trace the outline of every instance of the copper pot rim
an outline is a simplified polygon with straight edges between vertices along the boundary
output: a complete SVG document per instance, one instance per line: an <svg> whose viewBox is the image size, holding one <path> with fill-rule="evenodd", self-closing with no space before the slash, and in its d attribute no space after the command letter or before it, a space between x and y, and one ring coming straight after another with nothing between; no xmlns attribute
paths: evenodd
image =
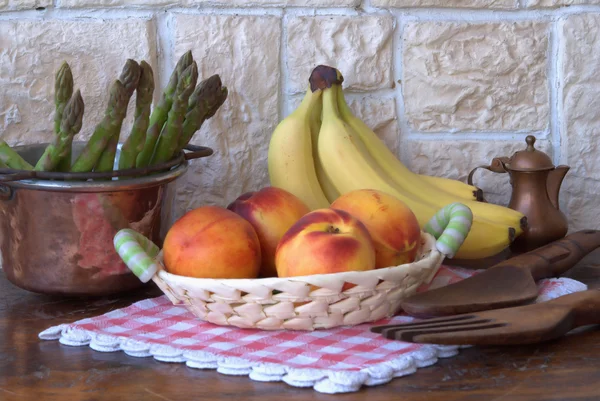
<svg viewBox="0 0 600 401"><path fill-rule="evenodd" d="M182 151L175 157L169 161L144 168L134 168L104 172L87 172L83 173L63 172L48 172L10 169L0 168L0 186L4 185L9 187L68 192L102 192L124 190L158 185L172 181L186 172L189 165L189 160L206 157L213 155L213 150L207 147L188 144L184 149L190 152ZM34 144L13 147L16 152L22 151L34 147L44 147L48 144ZM123 145L119 143L119 149Z"/></svg>

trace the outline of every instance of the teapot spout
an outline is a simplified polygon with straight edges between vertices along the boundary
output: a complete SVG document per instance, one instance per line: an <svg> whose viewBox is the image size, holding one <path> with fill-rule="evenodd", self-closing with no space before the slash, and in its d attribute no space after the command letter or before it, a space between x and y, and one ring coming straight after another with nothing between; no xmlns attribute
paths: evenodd
<svg viewBox="0 0 600 401"><path fill-rule="evenodd" d="M558 210L560 210L559 205L559 195L561 186L564 178L570 167L565 165L559 165L553 170L549 173L547 183L547 190L549 198L553 206Z"/></svg>

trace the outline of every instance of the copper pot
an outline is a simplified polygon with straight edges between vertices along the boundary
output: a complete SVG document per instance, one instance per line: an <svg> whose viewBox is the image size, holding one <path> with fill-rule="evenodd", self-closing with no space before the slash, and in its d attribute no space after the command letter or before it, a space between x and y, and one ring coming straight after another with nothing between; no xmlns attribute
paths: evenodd
<svg viewBox="0 0 600 401"><path fill-rule="evenodd" d="M126 178L97 180L26 178L33 173L38 177L45 174L23 171L10 174L0 174L0 250L2 254L2 267L9 281L21 288L38 293L77 296L91 296L110 295L134 289L143 284L127 268L114 249L113 238L117 231L123 228L132 228L147 236L160 246L167 230L173 222L175 187L176 180L188 170L187 158L204 157L213 153L208 147L190 157L179 156L182 161L171 168L148 175L132 175ZM13 147L24 159L34 164L44 151L46 144ZM77 156L86 143L73 142L73 157ZM51 177L62 173L44 173ZM117 164L120 151L115 159Z"/></svg>

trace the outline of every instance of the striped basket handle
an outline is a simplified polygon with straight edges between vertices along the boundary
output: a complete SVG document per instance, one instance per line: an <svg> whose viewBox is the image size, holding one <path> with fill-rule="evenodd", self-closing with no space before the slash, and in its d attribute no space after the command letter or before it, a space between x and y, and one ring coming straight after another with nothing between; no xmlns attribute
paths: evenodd
<svg viewBox="0 0 600 401"><path fill-rule="evenodd" d="M115 236L113 240L115 249L128 268L144 283L150 281L160 268L155 258L160 252L159 248L152 241L141 234L131 229L121 229Z"/></svg>
<svg viewBox="0 0 600 401"><path fill-rule="evenodd" d="M473 215L471 209L462 203L452 203L439 210L424 227L424 230L436 238L436 247L438 251L450 258L454 256L466 238L470 230L473 219Z"/></svg>

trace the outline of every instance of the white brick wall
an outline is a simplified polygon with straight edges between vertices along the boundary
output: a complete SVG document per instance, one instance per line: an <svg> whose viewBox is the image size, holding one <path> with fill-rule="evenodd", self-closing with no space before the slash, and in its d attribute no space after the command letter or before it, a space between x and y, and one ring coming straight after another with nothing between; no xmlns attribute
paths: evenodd
<svg viewBox="0 0 600 401"><path fill-rule="evenodd" d="M216 151L213 157L195 163L179 191L181 211L208 203L225 205L242 192L268 184L266 158L269 136L279 120L290 112L302 97L310 70L320 62L337 66L344 73L350 105L414 171L465 179L471 168L523 148L525 136L532 133L538 137L538 146L552 155L555 163L571 165L561 195L561 204L571 220L571 229L600 228L600 106L600 0L130 0L0 0L0 136L12 144L46 141L51 135L53 75L61 60L69 60L86 103L83 136L87 136L102 113L102 105L110 83L128 57L148 60L154 67L158 83L163 87L179 55L190 48L199 62L201 78L217 72L231 91L228 100L217 115L195 136L193 143L211 146ZM476 174L477 182L494 203L507 203L509 187L506 175Z"/></svg>

